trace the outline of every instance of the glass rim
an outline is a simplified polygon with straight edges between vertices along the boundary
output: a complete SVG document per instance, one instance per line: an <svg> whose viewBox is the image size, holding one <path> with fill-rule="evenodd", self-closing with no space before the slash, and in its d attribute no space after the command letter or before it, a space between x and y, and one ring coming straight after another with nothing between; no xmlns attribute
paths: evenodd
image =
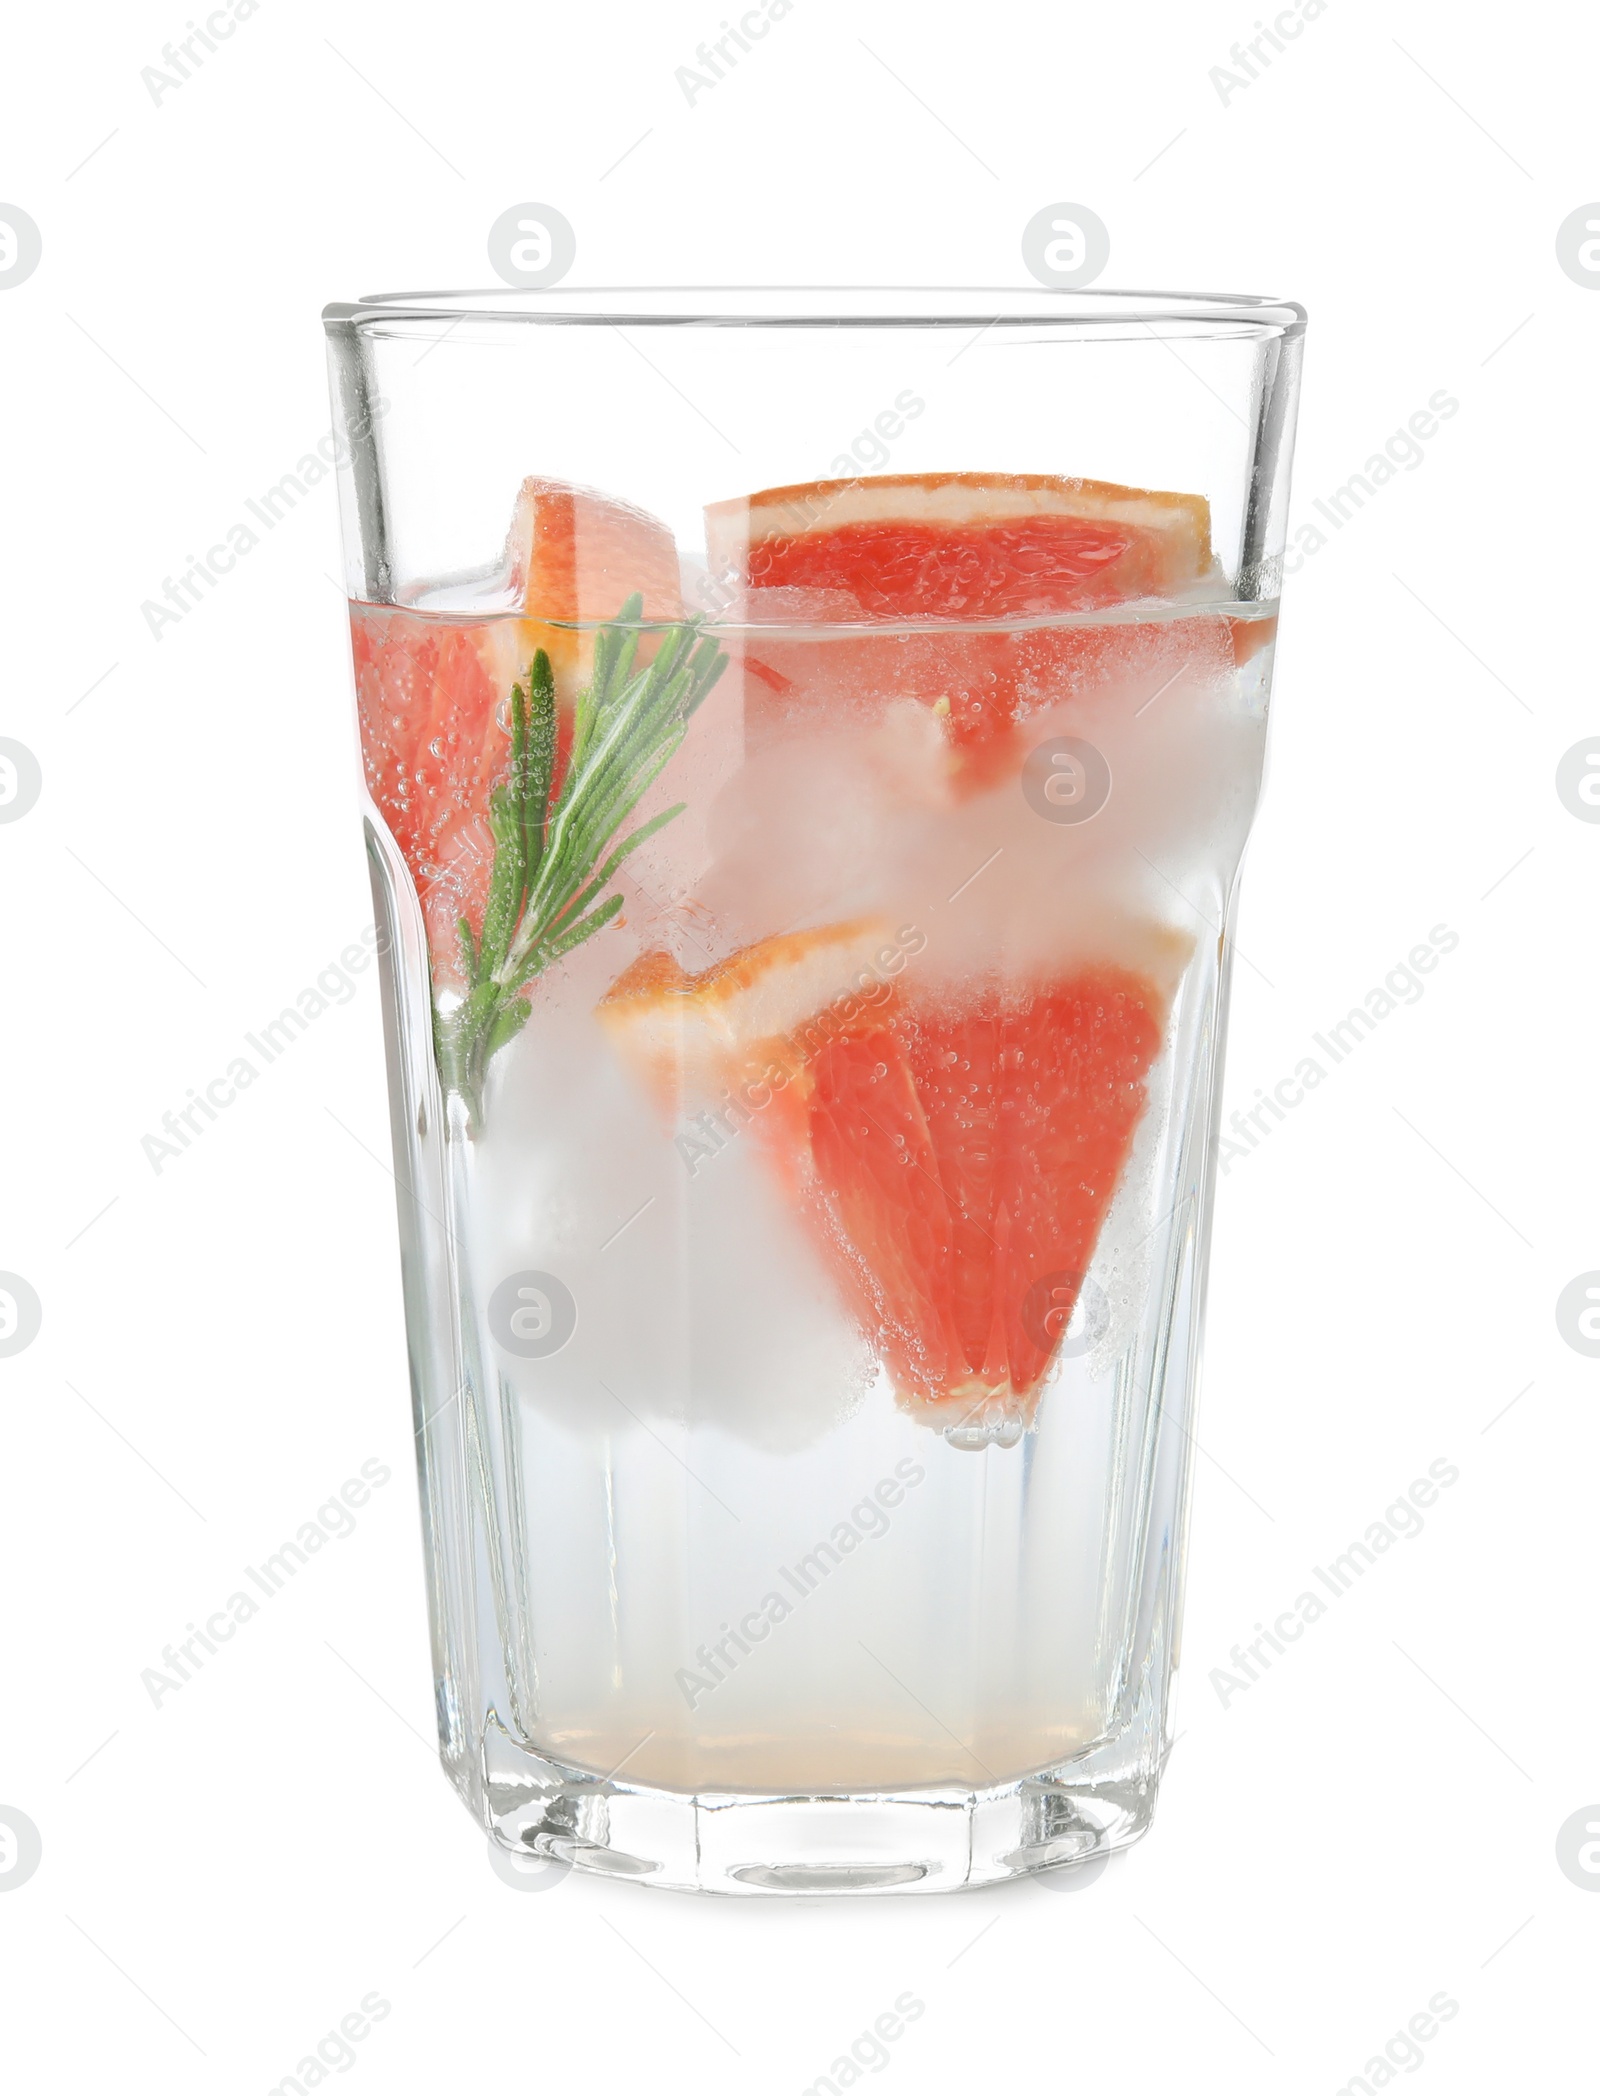
<svg viewBox="0 0 1600 2096"><path fill-rule="evenodd" d="M747 286L693 285L529 288L381 293L327 305L321 317L329 334L380 333L415 325L474 321L571 326L824 327L1052 327L1088 336L1121 329L1124 337L1217 334L1254 339L1299 337L1306 325L1305 309L1293 302L1250 294L1002 287L839 285Z"/></svg>

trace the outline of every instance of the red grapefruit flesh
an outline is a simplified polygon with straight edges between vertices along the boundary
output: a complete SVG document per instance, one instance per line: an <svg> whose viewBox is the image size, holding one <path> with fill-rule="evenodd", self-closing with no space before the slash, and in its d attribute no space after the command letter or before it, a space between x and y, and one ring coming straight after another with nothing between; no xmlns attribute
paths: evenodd
<svg viewBox="0 0 1600 2096"><path fill-rule="evenodd" d="M1027 1412L1071 1314L1146 1103L1146 1077L1162 1043L1166 999L1148 978L1106 964L1024 992L968 991L958 1009L906 1005L874 1036L831 1043L816 1060L809 1112L812 1218L848 1299L877 1342L902 1401L952 1415Z"/></svg>
<svg viewBox="0 0 1600 2096"><path fill-rule="evenodd" d="M706 515L711 569L744 587L747 615L813 629L751 640L747 648L747 729L754 747L823 716L873 718L894 700L918 700L943 718L957 784L968 790L987 785L1014 764L1014 727L1029 715L1103 681L1128 661L1144 627L1047 625L986 632L942 632L917 622L999 623L1067 617L1128 603L1192 597L1215 571L1204 498L1044 475L927 474L812 483L775 489L711 506ZM817 627L899 622L896 633L819 635ZM1213 613L1205 640L1211 652L1227 630Z"/></svg>
<svg viewBox="0 0 1600 2096"><path fill-rule="evenodd" d="M422 618L402 610L360 605L352 607L352 638L362 750L368 786L421 890L433 883L444 868L443 840L465 817L487 814L489 789L505 760L508 737L495 716L509 689L481 628Z"/></svg>

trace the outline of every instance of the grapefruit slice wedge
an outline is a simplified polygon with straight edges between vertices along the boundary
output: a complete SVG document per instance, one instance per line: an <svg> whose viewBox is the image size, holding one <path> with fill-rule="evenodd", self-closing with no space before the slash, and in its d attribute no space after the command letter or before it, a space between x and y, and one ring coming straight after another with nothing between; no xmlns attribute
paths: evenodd
<svg viewBox="0 0 1600 2096"><path fill-rule="evenodd" d="M846 1300L876 1340L903 1405L979 1442L1030 1423L1038 1390L1072 1314L1147 1101L1146 1078L1163 1042L1166 998L1149 977L1107 962L1029 988L971 985L955 1000L908 1007L876 1035L829 1045L817 1059L809 1115L815 1233L827 1244Z"/></svg>
<svg viewBox="0 0 1600 2096"><path fill-rule="evenodd" d="M1155 620L1084 625L1059 622L1125 605L1200 601L1225 589L1211 546L1208 504L1199 496L1047 475L947 473L825 481L776 488L709 506L706 515L710 570L741 591L745 618L774 628L746 647L747 733L752 749L823 720L876 721L895 702L918 701L942 722L954 791L981 790L1022 763L1017 726L1029 716L1148 666L1159 653L1224 657L1233 643L1230 623L1215 612L1186 622L1177 640Z"/></svg>
<svg viewBox="0 0 1600 2096"><path fill-rule="evenodd" d="M538 646L549 653L560 699L568 710L591 664L593 633L563 622L582 622L589 627L610 618L633 593L643 596L642 621L672 622L682 615L678 554L670 529L646 512L619 498L554 479L529 476L520 488L504 553L507 581L527 616L518 641L525 661Z"/></svg>
<svg viewBox="0 0 1600 2096"><path fill-rule="evenodd" d="M1024 985L991 980L952 986L917 982L903 964L913 948L871 921L764 939L703 974L687 975L667 953L645 954L614 984L598 1012L612 1039L668 1111L720 1093L724 1130L752 1129L801 1216L845 1307L879 1353L904 1407L971 1445L1014 1438L1026 1424L1075 1305L1147 1102L1147 1076L1161 1048L1172 990L1192 947L1182 935L1147 926L1131 931L1120 958L1081 962L1057 977Z"/></svg>
<svg viewBox="0 0 1600 2096"><path fill-rule="evenodd" d="M855 599L860 618L986 620L1044 615L1177 594L1205 576L1212 567L1208 507L1204 498L1055 476L954 473L893 476L796 484L709 506L706 513L708 554L713 573L737 578L750 590L825 590Z"/></svg>
<svg viewBox="0 0 1600 2096"><path fill-rule="evenodd" d="M427 616L398 607L354 604L351 610L359 725L367 784L412 873L427 916L436 965L448 976L455 967L457 918L464 914L479 928L494 853L487 820L491 790L509 755L509 694L541 646L550 654L560 708L556 770L557 782L570 744L572 707L592 660L593 628L611 617L634 591L644 596L644 619L670 621L681 615L676 546L666 526L633 505L596 491L551 479L529 477L518 492L503 568L521 612L490 620Z"/></svg>

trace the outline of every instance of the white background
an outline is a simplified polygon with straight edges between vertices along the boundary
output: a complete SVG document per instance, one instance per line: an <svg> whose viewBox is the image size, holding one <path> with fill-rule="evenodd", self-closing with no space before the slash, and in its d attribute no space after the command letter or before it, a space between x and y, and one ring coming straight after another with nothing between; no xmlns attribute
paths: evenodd
<svg viewBox="0 0 1600 2096"><path fill-rule="evenodd" d="M1556 226L1600 192L1592 107L1600 34L1584 12L1333 1L1226 106L1209 76L1256 19L1247 0L1149 0L1137 9L1000 6L949 17L894 0L804 0L692 110L673 77L722 17L679 0L561 9L266 1L159 106L141 81L185 11L103 2L12 23L0 192L43 229L42 266L0 299L5 364L4 733L37 754L44 793L0 838L8 996L3 1267L39 1291L42 1333L0 1367L4 1700L0 1799L42 1830L40 1869L0 1897L1 2057L17 2090L268 2091L374 1988L391 2006L342 2077L396 2092L479 2085L802 2091L907 1988L926 2004L878 2073L899 2086L1336 2091L1441 1989L1460 2006L1407 2072L1439 2090L1588 2086L1600 1898L1557 1868L1557 1829L1600 1796L1592 1631L1600 1367L1557 1333L1558 1292L1597 1265L1593 894L1600 833L1558 800L1557 760L1600 727L1593 655L1596 293L1557 268ZM537 1897L504 1886L435 1765L377 1001L372 975L158 1177L140 1143L369 921L331 485L280 525L201 607L154 641L139 610L327 428L319 307L372 289L484 283L488 224L526 198L556 204L578 229L573 281L1022 283L1021 227L1045 203L1082 201L1111 228L1110 285L1278 292L1311 311L1293 516L1297 525L1441 387L1460 411L1288 584L1267 795L1246 867L1228 1104L1245 1107L1438 923L1460 942L1427 983L1221 1182L1177 1749L1151 1837L1091 1885L912 1901L703 1902L572 1876ZM359 1520L189 1684L154 1708L139 1676L371 1457L394 1472ZM1460 1481L1270 1672L1225 1704L1206 1678L1439 1457Z"/></svg>

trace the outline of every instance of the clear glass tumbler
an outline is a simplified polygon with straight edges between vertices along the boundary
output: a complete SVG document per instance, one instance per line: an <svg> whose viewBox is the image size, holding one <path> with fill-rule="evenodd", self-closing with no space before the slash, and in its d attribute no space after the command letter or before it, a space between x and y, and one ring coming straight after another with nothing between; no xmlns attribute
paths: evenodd
<svg viewBox="0 0 1600 2096"><path fill-rule="evenodd" d="M496 1842L665 1886L739 1893L958 1889L1088 1858L1144 1831L1168 1740L1233 897L1262 768L1303 315L1260 299L1046 292L570 291L382 297L328 309L367 830L385 957L393 1130L444 1765Z"/></svg>

